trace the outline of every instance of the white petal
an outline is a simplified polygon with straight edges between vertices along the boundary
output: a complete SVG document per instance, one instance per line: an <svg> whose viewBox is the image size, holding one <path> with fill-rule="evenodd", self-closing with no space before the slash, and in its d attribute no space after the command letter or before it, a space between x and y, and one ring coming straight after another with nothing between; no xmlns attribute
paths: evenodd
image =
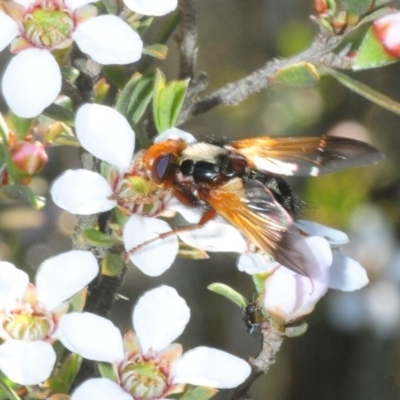
<svg viewBox="0 0 400 400"><path fill-rule="evenodd" d="M65 6L71 10L75 10L88 4L93 3L93 0L65 0L64 2Z"/></svg>
<svg viewBox="0 0 400 400"><path fill-rule="evenodd" d="M312 221L298 220L295 225L304 232L310 236L321 236L328 240L331 246L337 247L345 244L349 242L349 239L346 233L323 225Z"/></svg>
<svg viewBox="0 0 400 400"><path fill-rule="evenodd" d="M199 222L204 212L201 208L191 207L186 206L181 203L175 196L171 196L166 205L166 209L175 211L181 214L181 215L188 223L195 224Z"/></svg>
<svg viewBox="0 0 400 400"><path fill-rule="evenodd" d="M140 298L133 311L133 325L142 347L144 354L152 348L156 353L163 349L175 340L183 331L190 318L190 311L184 299L178 295L176 290L168 286L164 285L147 292Z"/></svg>
<svg viewBox="0 0 400 400"><path fill-rule="evenodd" d="M246 253L239 256L237 267L240 271L245 272L248 274L253 275L259 273L270 273L272 272L281 265L274 261L270 262L266 261L261 255L252 253Z"/></svg>
<svg viewBox="0 0 400 400"><path fill-rule="evenodd" d="M135 134L124 116L110 107L96 104L84 104L78 111L75 119L76 133L81 145L92 154L98 158L107 162L117 167L121 173L125 172L131 163L134 150Z"/></svg>
<svg viewBox="0 0 400 400"><path fill-rule="evenodd" d="M369 281L366 270L356 261L350 258L345 256L338 251L333 251L333 262L330 269L329 286L331 288L344 291L352 291L357 290L367 285Z"/></svg>
<svg viewBox="0 0 400 400"><path fill-rule="evenodd" d="M12 264L8 262L0 262L0 305L4 305L4 301L7 302L7 300L13 301L18 299L19 300L22 298L29 283L29 278L27 274L23 271L18 269Z"/></svg>
<svg viewBox="0 0 400 400"><path fill-rule="evenodd" d="M94 400L92 399L101 400L133 400L132 396L130 395L117 384L109 379L103 378L93 378L95 379L90 379L84 382L72 393L71 400Z"/></svg>
<svg viewBox="0 0 400 400"><path fill-rule="evenodd" d="M17 383L24 385L33 385L44 381L49 377L53 369L56 359L55 351L49 343L41 341L27 342L12 340L8 340L0 346L0 369L8 378Z"/></svg>
<svg viewBox="0 0 400 400"><path fill-rule="evenodd" d="M245 361L237 357L223 351L206 347L197 347L185 353L180 360L177 361L173 368L174 383L186 383L196 385L225 389L226 388L234 388L240 384L250 375L251 371L250 365Z"/></svg>
<svg viewBox="0 0 400 400"><path fill-rule="evenodd" d="M2 81L2 86L4 98L11 109L14 113L23 118L32 118L38 116L48 106L53 103L60 92L62 80L60 70L58 65L54 58L48 50L34 48L25 50L13 57L6 69Z"/></svg>
<svg viewBox="0 0 400 400"><path fill-rule="evenodd" d="M112 15L102 15L97 17L91 18L78 25L72 36L82 51L87 54L95 61L103 65L116 64L122 65L136 62L142 56L143 43L139 35L127 24L117 17Z"/></svg>
<svg viewBox="0 0 400 400"><path fill-rule="evenodd" d="M151 276L158 276L170 268L178 252L179 246L178 238L175 234L164 239L157 240L130 255L130 260L145 274ZM172 231L167 223L156 218L141 217L137 215L132 215L125 225L123 233L124 243L125 249L128 251L148 240L158 237L159 233L160 234Z"/></svg>
<svg viewBox="0 0 400 400"><path fill-rule="evenodd" d="M266 280L264 296L264 306L266 310L276 317L280 318L281 320L288 321L294 319L294 312L297 300L296 293L296 281L294 273L284 268L279 268L275 273Z"/></svg>
<svg viewBox="0 0 400 400"><path fill-rule="evenodd" d="M110 198L113 194L112 190L107 180L97 173L87 170L81 169L79 170L67 170L59 177L54 181L50 191L55 204L73 214L86 215L94 214L100 212L107 211L115 207L118 203Z"/></svg>
<svg viewBox="0 0 400 400"><path fill-rule="evenodd" d="M183 139L187 144L191 144L196 143L196 140L194 136L187 132L177 128L174 127L167 130L155 137L154 142L154 143L158 143L169 139L174 140Z"/></svg>
<svg viewBox="0 0 400 400"><path fill-rule="evenodd" d="M203 228L185 232L180 232L178 235L181 240L191 246L202 249L206 251L225 252L236 252L241 253L245 252L248 248L246 241L237 229L223 221L217 222L219 221L210 220Z"/></svg>
<svg viewBox="0 0 400 400"><path fill-rule="evenodd" d="M0 11L0 51L1 51L10 44L13 39L20 35L19 29L17 23L9 16L2 11Z"/></svg>
<svg viewBox="0 0 400 400"><path fill-rule="evenodd" d="M14 0L14 2L19 4L26 8L27 8L32 4L34 3L34 0Z"/></svg>
<svg viewBox="0 0 400 400"><path fill-rule="evenodd" d="M178 2L177 0L124 0L125 5L131 10L144 15L157 16L161 16L166 14L176 9Z"/></svg>
<svg viewBox="0 0 400 400"><path fill-rule="evenodd" d="M36 284L39 300L43 303L47 310L52 310L66 300L89 284L97 275L99 271L98 263L94 255L90 251L77 250L73 250L68 252L60 254L43 262L40 266L36 276Z"/></svg>
<svg viewBox="0 0 400 400"><path fill-rule="evenodd" d="M119 330L111 321L107 319L88 312L78 313L65 314L61 319L59 327L56 333L56 337L60 340L67 349L82 356L90 360L107 362L112 363L122 360L124 354L122 338Z"/></svg>

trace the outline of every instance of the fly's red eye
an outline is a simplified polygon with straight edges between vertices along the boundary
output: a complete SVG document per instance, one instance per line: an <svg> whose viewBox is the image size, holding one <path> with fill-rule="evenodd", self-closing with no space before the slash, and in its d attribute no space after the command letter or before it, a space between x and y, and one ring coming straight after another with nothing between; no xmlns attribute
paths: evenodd
<svg viewBox="0 0 400 400"><path fill-rule="evenodd" d="M155 160L153 164L151 173L151 177L154 183L159 184L160 184L166 179L171 161L172 156L170 155L161 155Z"/></svg>

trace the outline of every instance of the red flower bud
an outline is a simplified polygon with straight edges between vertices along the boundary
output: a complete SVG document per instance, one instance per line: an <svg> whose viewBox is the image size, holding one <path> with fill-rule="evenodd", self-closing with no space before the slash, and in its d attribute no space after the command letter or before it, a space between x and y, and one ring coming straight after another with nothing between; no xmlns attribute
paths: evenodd
<svg viewBox="0 0 400 400"><path fill-rule="evenodd" d="M400 58L400 12L396 12L385 16L373 22L373 26L375 35L378 40L382 45L388 54L396 58Z"/></svg>
<svg viewBox="0 0 400 400"><path fill-rule="evenodd" d="M33 175L41 170L48 160L48 157L45 148L43 144L39 142L18 141L11 149L11 157L15 165L20 171L25 173L29 175Z"/></svg>

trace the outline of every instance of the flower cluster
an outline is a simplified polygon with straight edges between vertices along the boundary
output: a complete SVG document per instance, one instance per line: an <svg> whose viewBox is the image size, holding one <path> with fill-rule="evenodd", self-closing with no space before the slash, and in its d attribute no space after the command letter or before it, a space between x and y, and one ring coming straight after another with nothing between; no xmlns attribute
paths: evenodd
<svg viewBox="0 0 400 400"><path fill-rule="evenodd" d="M172 342L182 333L190 317L190 309L174 289L168 286L161 286L146 293L140 298L132 313L132 321L135 332L130 331L122 338L117 328L107 319L88 313L72 313L64 317L57 336L68 349L92 360L112 363L115 374L115 381L104 378L87 380L72 395L72 400L87 399L89 392L92 398L112 398L117 400L142 399L162 399L174 393L183 392L185 383L216 388L232 388L240 384L249 376L251 369L248 363L223 351L206 347L198 347L183 353L181 345Z"/></svg>
<svg viewBox="0 0 400 400"><path fill-rule="evenodd" d="M97 262L93 254L87 251L76 250L58 255L43 262L39 268L36 278L36 286L30 284L27 274L8 262L0 262L0 338L4 341L0 346L0 370L14 382L25 385L37 384L47 379L52 372L56 359L56 354L52 346L55 339L55 334L70 306L65 301L88 285L96 276L99 270Z"/></svg>

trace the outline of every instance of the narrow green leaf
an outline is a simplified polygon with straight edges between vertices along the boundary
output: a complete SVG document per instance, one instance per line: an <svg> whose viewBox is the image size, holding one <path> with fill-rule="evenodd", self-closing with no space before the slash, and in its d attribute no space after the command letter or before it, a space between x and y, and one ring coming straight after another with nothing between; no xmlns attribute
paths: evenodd
<svg viewBox="0 0 400 400"><path fill-rule="evenodd" d="M101 271L102 275L111 276L116 276L120 274L124 269L126 265L122 258L120 254L112 253L110 252L106 254L106 255L103 259L101 267Z"/></svg>
<svg viewBox="0 0 400 400"><path fill-rule="evenodd" d="M321 79L314 65L310 63L305 62L301 62L278 70L274 77L274 81L277 83L290 86L307 86L314 85Z"/></svg>
<svg viewBox="0 0 400 400"><path fill-rule="evenodd" d="M263 293L265 288L265 282L268 276L268 274L264 273L258 273L260 274L256 274L252 275L252 279L255 286L256 292L259 294Z"/></svg>
<svg viewBox="0 0 400 400"><path fill-rule="evenodd" d="M8 380L2 373L2 376L0 378L0 391L7 395L7 400L22 400L14 390L14 389L10 387L6 380L8 381Z"/></svg>
<svg viewBox="0 0 400 400"><path fill-rule="evenodd" d="M69 312L82 312L84 308L86 301L88 292L87 288L81 290L70 298L68 301L69 305Z"/></svg>
<svg viewBox="0 0 400 400"><path fill-rule="evenodd" d="M117 102L116 109L124 115L131 121L133 125L136 125L144 114L152 98L155 78L155 72L151 71L143 75L136 73L134 74L123 90L120 95Z"/></svg>
<svg viewBox="0 0 400 400"><path fill-rule="evenodd" d="M107 80L112 84L115 85L118 89L122 90L124 87L127 81L127 77L125 73L125 71L123 67L119 65L107 65L102 68L102 71Z"/></svg>
<svg viewBox="0 0 400 400"><path fill-rule="evenodd" d="M207 400L216 395L219 392L216 389L207 387L197 387L195 388L190 390L185 393L180 399L181 400Z"/></svg>
<svg viewBox="0 0 400 400"><path fill-rule="evenodd" d="M166 45L157 43L149 46L146 46L143 50L143 54L148 55L161 60L165 60L167 56L168 52L168 48Z"/></svg>
<svg viewBox="0 0 400 400"><path fill-rule="evenodd" d="M308 324L303 320L301 320L295 322L291 324L286 325L284 331L285 336L290 337L297 337L302 335L305 334L308 328Z"/></svg>
<svg viewBox="0 0 400 400"><path fill-rule="evenodd" d="M212 284L211 284L207 287L208 289L225 297L233 302L239 306L240 308L245 309L248 304L248 302L244 296L239 293L229 286L222 283L214 283Z"/></svg>
<svg viewBox="0 0 400 400"><path fill-rule="evenodd" d="M116 0L101 0L101 1L104 5L105 8L107 12L107 14L116 15L118 11L118 5Z"/></svg>
<svg viewBox="0 0 400 400"><path fill-rule="evenodd" d="M116 243L116 239L112 237L93 228L89 228L91 229L87 229L82 232L82 237L85 241L93 246L100 247L109 247L115 244Z"/></svg>
<svg viewBox="0 0 400 400"><path fill-rule="evenodd" d="M0 197L9 199L18 200L24 201L28 203L33 207L38 210L44 207L45 203L45 199L39 196L36 196L30 187L23 185L16 184L14 185L8 185L0 187Z"/></svg>
<svg viewBox="0 0 400 400"><path fill-rule="evenodd" d="M18 139L24 139L35 122L36 120L35 118L31 119L22 118L16 115L10 111L9 115L10 115L11 120L14 132L16 133Z"/></svg>
<svg viewBox="0 0 400 400"><path fill-rule="evenodd" d="M172 106L170 124L170 128L175 126L177 122L183 103L185 98L186 92L189 82L189 80L184 80L182 81L176 81L171 83L174 85L174 97Z"/></svg>
<svg viewBox="0 0 400 400"><path fill-rule="evenodd" d="M389 13L392 9L389 7L383 7L373 11L360 20L357 26L359 26L363 24L371 22Z"/></svg>
<svg viewBox="0 0 400 400"><path fill-rule="evenodd" d="M358 50L352 66L353 70L357 70L380 67L384 65L390 64L399 61L390 55L384 48L375 35L373 27L370 27L366 33L364 38L359 49Z"/></svg>
<svg viewBox="0 0 400 400"><path fill-rule="evenodd" d="M2 114L0 112L0 136L2 140L4 146L8 146L9 129L5 120Z"/></svg>
<svg viewBox="0 0 400 400"><path fill-rule="evenodd" d="M114 382L118 382L118 378L112 364L104 362L98 362L97 364L100 374L102 377L107 378Z"/></svg>
<svg viewBox="0 0 400 400"><path fill-rule="evenodd" d="M69 389L70 389L79 371L82 361L82 357L77 354L73 353L66 357L66 358L63 362L60 369L57 374L59 379L63 382L63 386L67 389L62 393L69 393Z"/></svg>
<svg viewBox="0 0 400 400"><path fill-rule="evenodd" d="M124 115L127 115L130 99L136 86L138 81L141 79L142 75L139 73L134 73L127 83L126 83L124 88L120 93L117 101L115 107L116 111L117 111Z"/></svg>
<svg viewBox="0 0 400 400"><path fill-rule="evenodd" d="M371 6L373 2L373 0L341 0L342 5L345 10L351 13L358 15L362 15L368 11L368 10Z"/></svg>
<svg viewBox="0 0 400 400"><path fill-rule="evenodd" d="M184 99L188 83L188 81L173 81L166 84L165 77L161 71L157 70L154 84L153 105L153 114L156 127L159 133L161 133L175 125L179 115Z"/></svg>
<svg viewBox="0 0 400 400"><path fill-rule="evenodd" d="M60 122L64 122L67 125L73 127L74 125L74 113L71 111L59 105L55 104L52 104L44 110L43 113L46 116Z"/></svg>
<svg viewBox="0 0 400 400"><path fill-rule="evenodd" d="M400 103L395 101L394 100L364 84L355 80L354 79L335 70L328 67L321 67L321 69L328 73L342 84L351 90L364 97L376 104L397 114L400 114Z"/></svg>

